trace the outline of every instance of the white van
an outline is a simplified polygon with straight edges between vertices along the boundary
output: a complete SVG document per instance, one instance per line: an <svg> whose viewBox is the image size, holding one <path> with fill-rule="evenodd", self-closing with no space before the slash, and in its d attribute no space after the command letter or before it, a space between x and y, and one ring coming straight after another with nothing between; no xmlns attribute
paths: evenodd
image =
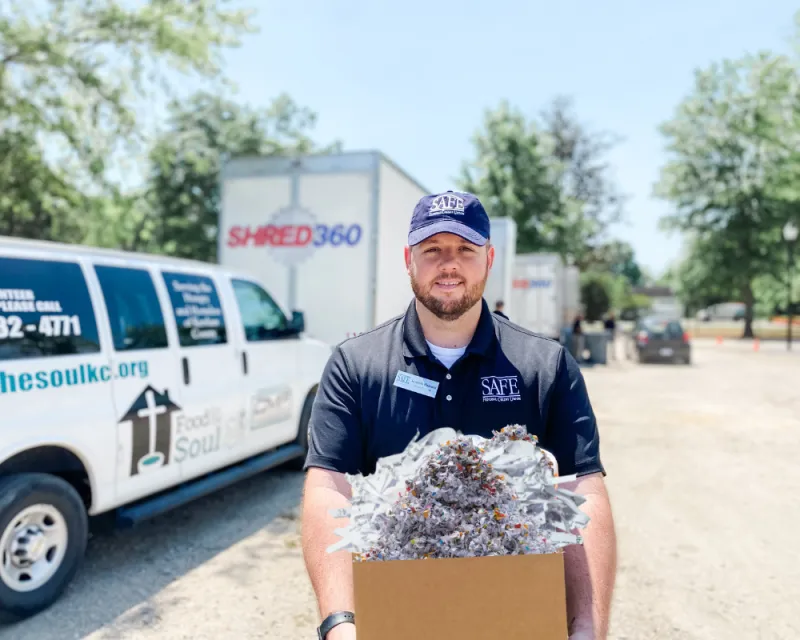
<svg viewBox="0 0 800 640"><path fill-rule="evenodd" d="M40 611L58 598L81 564L87 543L88 516L107 513L118 525L131 525L245 477L282 464L301 466L306 452L307 424L317 385L332 349L303 335L303 313L283 310L262 286L248 274L200 262L0 237L0 612L21 618Z"/></svg>

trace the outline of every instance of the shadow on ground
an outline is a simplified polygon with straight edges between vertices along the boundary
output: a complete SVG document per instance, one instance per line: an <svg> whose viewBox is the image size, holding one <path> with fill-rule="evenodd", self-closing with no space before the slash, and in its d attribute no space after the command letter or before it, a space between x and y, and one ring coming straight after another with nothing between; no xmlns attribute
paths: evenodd
<svg viewBox="0 0 800 640"><path fill-rule="evenodd" d="M33 618L14 624L0 626L0 638L9 640L82 638L107 625L130 609L150 599L172 582L208 561L226 549L266 528L280 535L294 525L301 497L303 474L289 471L271 471L249 479L128 530L98 533L90 541L84 566L70 587L52 607ZM263 543L256 555L285 553L278 543ZM247 580L248 567L229 567L231 580ZM150 607L144 606L136 614L147 618ZM139 619L139 623L146 625L148 621Z"/></svg>

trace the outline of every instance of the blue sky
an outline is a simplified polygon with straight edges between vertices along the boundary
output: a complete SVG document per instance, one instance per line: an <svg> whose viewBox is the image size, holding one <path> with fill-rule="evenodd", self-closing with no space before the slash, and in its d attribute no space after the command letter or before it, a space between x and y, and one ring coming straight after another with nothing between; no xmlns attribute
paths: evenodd
<svg viewBox="0 0 800 640"><path fill-rule="evenodd" d="M796 4L785 0L727 0L666 1L622 0L551 2L513 0L471 1L438 0L391 3L385 0L262 0L254 20L260 31L243 39L243 46L226 54L226 72L239 88L238 98L252 105L266 105L282 91L319 114L315 137L322 142L340 138L347 150L380 149L431 191L452 189L462 161L472 155L471 136L481 123L484 111L506 99L533 117L558 93L572 96L578 117L591 128L613 131L624 139L610 156L617 182L629 198L626 224L614 228L614 235L634 244L639 261L657 274L679 255L682 240L659 233L656 220L669 209L667 204L650 197L665 157L657 125L671 116L680 100L691 90L693 70L720 59L764 48L788 52Z"/></svg>

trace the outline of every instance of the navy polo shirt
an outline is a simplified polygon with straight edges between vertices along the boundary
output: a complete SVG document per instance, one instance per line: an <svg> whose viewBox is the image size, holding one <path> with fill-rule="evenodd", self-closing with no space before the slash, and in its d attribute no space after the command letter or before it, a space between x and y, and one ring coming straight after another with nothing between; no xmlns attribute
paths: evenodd
<svg viewBox="0 0 800 640"><path fill-rule="evenodd" d="M491 312L484 300L478 327L464 354L449 370L433 356L426 342L413 300L406 313L364 334L345 340L334 349L322 376L309 423L309 450L304 468L317 467L352 474L374 472L378 458L402 452L418 430L421 436L440 427L450 427L462 432L486 437L510 424L523 424L557 459L560 475L606 473L600 461L598 428L581 371L572 355L556 341L538 336ZM439 384L433 396L395 384L399 371Z"/></svg>

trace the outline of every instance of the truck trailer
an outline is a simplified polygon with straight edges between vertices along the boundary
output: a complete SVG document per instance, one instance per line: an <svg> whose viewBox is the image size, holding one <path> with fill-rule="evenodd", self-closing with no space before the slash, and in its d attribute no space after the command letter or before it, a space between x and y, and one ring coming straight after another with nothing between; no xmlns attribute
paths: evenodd
<svg viewBox="0 0 800 640"><path fill-rule="evenodd" d="M514 264L516 253L516 225L513 219L504 217L502 218L490 218L491 229L490 227L491 243L495 250L494 262L485 287L484 297L492 309L498 300L502 300L505 304L505 313L511 318L513 313L512 287Z"/></svg>
<svg viewBox="0 0 800 640"><path fill-rule="evenodd" d="M578 283L579 273L575 266L565 266L560 255L553 253L532 253L517 255L514 262L514 272L512 284L512 304L515 322L526 329L552 339L560 339L564 328L571 325L580 308Z"/></svg>
<svg viewBox="0 0 800 640"><path fill-rule="evenodd" d="M412 210L419 199L429 192L382 153L371 151L296 157L242 157L232 159L223 167L221 217L219 227L219 261L224 265L249 271L262 280L285 309L304 311L307 333L331 345L370 329L404 312L413 296L403 257Z"/></svg>

